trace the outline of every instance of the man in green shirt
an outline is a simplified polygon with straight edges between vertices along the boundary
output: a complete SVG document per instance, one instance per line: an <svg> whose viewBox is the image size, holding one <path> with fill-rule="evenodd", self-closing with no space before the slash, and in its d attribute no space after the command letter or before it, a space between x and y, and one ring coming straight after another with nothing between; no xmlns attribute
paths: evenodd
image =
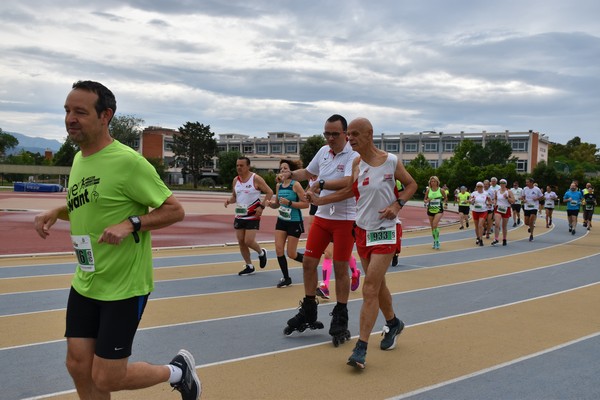
<svg viewBox="0 0 600 400"><path fill-rule="evenodd" d="M143 362L129 363L133 339L150 293L153 289L151 242L150 231L170 225L183 219L184 209L161 180L152 166L137 152L113 139L109 131L109 124L116 110L116 101L112 92L100 83L89 81L80 81L75 83L65 102L65 123L69 138L82 149L76 154L70 175L66 205L42 213L35 217L35 229L42 238L46 238L53 224L59 219L70 221L71 238L78 263L73 279L68 301L66 322L67 352L66 364L81 399L109 399L112 391L140 389L169 381L174 388L180 391L184 400L197 400L201 392L201 385L196 372L193 356L187 350L181 350L168 365L153 365Z"/></svg>

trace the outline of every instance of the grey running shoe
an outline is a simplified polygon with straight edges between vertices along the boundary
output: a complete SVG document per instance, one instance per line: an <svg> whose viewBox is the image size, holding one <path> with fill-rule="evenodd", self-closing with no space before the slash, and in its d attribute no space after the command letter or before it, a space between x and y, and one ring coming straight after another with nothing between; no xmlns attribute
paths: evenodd
<svg viewBox="0 0 600 400"><path fill-rule="evenodd" d="M182 379L178 382L170 385L176 390L179 391L183 400L199 400L202 390L201 382L196 372L194 359L191 353L186 350L182 349L178 353L172 360L170 364L179 368L182 370Z"/></svg>
<svg viewBox="0 0 600 400"><path fill-rule="evenodd" d="M380 348L383 350L391 350L395 348L396 344L396 337L401 333L404 328L405 324L400 320L396 317L396 322L394 325L390 326L386 324L383 328L382 333L383 338L380 344Z"/></svg>
<svg viewBox="0 0 600 400"><path fill-rule="evenodd" d="M352 353L347 362L347 365L349 365L359 369L364 369L366 363L365 358L366 360L366 347L358 341Z"/></svg>
<svg viewBox="0 0 600 400"><path fill-rule="evenodd" d="M259 260L259 265L261 269L266 267L267 262L267 250L263 248L262 250L262 254L258 256Z"/></svg>
<svg viewBox="0 0 600 400"><path fill-rule="evenodd" d="M254 267L247 264L243 270L238 273L239 276L255 274L255 269Z"/></svg>

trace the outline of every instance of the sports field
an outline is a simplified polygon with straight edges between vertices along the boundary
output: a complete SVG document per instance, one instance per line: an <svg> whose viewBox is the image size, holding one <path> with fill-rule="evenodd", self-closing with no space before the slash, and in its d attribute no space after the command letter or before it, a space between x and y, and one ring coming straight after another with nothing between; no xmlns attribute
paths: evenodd
<svg viewBox="0 0 600 400"><path fill-rule="evenodd" d="M224 209L221 199L181 194L189 218L160 240L158 231L154 242L180 248L155 250L155 287L135 341L133 359L166 364L181 347L190 350L195 356L206 399L378 399L395 398L428 399L600 399L598 376L600 369L600 242L598 232L578 228L576 236L569 234L564 213L556 213L553 227L546 229L540 220L532 243L525 227L510 228L507 247L475 246L473 229L459 230L448 212L447 225L441 229L441 251L432 250L430 231L415 229L426 224L425 210L418 206L407 209L400 266L390 268L386 279L393 294L395 309L407 325L393 351L379 351L380 331L371 336L366 369L360 373L345 364L356 339L361 301L360 288L351 294L349 307L352 342L334 348L326 329L287 336L282 333L285 323L294 313L303 294L301 265L290 261L293 286L281 289L274 288L281 275L272 249L272 220L265 219L261 238L270 255L267 267L251 276L236 276L243 263L235 245L224 246L232 237L219 238L219 234L232 235L230 210ZM72 383L65 368L64 311L74 259L68 252L68 226L57 227L56 237L65 234L66 249L56 244L48 249L34 234L31 218L35 210L46 209L62 199L16 198L13 193L1 193L0 210L0 369L4 377L0 399L76 399ZM145 390L113 394L113 399L176 399L180 396L166 384ZM216 247L186 242L195 230L209 229L200 235L218 239ZM333 301L321 301L318 317L328 328ZM212 227L204 227L204 215L214 218ZM385 322L380 318L375 327L378 332Z"/></svg>

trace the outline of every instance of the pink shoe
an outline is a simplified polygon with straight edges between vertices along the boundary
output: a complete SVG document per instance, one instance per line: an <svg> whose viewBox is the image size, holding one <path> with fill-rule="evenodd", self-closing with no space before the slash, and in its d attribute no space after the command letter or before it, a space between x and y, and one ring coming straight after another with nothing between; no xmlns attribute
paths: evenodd
<svg viewBox="0 0 600 400"><path fill-rule="evenodd" d="M360 284L360 279L361 271L358 269L356 269L356 274L353 273L352 275L351 282L351 291L356 291L358 288Z"/></svg>

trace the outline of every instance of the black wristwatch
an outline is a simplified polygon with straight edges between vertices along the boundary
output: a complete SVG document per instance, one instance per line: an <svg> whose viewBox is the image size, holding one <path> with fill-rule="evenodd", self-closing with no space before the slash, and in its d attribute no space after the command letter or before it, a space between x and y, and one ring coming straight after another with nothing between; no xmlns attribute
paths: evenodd
<svg viewBox="0 0 600 400"><path fill-rule="evenodd" d="M401 209L403 208L406 203L406 200L401 199L397 199L397 203L399 204Z"/></svg>
<svg viewBox="0 0 600 400"><path fill-rule="evenodd" d="M131 216L127 218L131 223L133 226L134 232L133 230L132 234L136 243L139 243L139 236L137 232L141 229L141 219L137 216Z"/></svg>
<svg viewBox="0 0 600 400"><path fill-rule="evenodd" d="M324 188L325 181L322 179L318 181L320 190L323 190Z"/></svg>

